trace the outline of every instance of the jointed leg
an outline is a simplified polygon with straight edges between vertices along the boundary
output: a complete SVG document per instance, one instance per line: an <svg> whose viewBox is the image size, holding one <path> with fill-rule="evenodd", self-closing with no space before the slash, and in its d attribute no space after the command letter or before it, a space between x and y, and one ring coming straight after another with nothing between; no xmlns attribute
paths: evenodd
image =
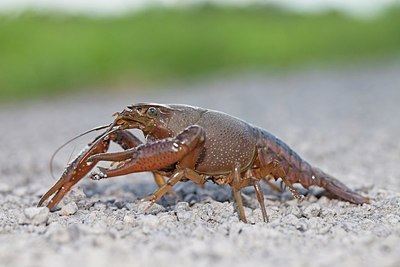
<svg viewBox="0 0 400 267"><path fill-rule="evenodd" d="M258 202L259 202L263 217L264 222L269 222L268 216L267 214L265 205L264 200L264 195L261 187L258 180L254 179L253 180L253 184Z"/></svg>
<svg viewBox="0 0 400 267"><path fill-rule="evenodd" d="M289 189L290 192L292 193L293 197L300 201L304 199L304 196L299 193L293 186L291 182L285 177L287 176L282 176L280 177L285 184Z"/></svg>
<svg viewBox="0 0 400 267"><path fill-rule="evenodd" d="M264 194L259 182L260 181L256 179L251 177L250 178L246 178L241 180L239 187L241 188L249 186L253 186L254 187L257 199L260 205L260 208L262 212L264 222L268 222L269 221L264 201Z"/></svg>
<svg viewBox="0 0 400 267"><path fill-rule="evenodd" d="M270 179L267 175L267 177L263 177L262 180L271 190L279 192L282 192L282 187L280 188L278 187L270 181L271 177Z"/></svg>
<svg viewBox="0 0 400 267"><path fill-rule="evenodd" d="M242 187L241 182L240 169L240 165L237 163L234 168L233 173L232 192L236 202L238 208L239 214L240 219L245 223L247 223L247 219L246 218L242 199L241 194L241 189Z"/></svg>
<svg viewBox="0 0 400 267"><path fill-rule="evenodd" d="M205 180L198 174L194 171L190 169L186 168L182 169L180 169L174 172L170 178L168 179L166 183L161 186L158 190L149 196L143 199L142 201L149 201L151 202L147 208L146 209L150 208L153 204L157 202L160 198L168 192L170 192L171 188L178 182L186 178L191 180L195 183L201 185L205 183Z"/></svg>
<svg viewBox="0 0 400 267"><path fill-rule="evenodd" d="M161 174L154 172L153 173L154 179L158 187L159 188L160 188L166 184L167 182ZM169 188L168 193L176 199L177 199L177 195L175 193L171 188L170 190Z"/></svg>

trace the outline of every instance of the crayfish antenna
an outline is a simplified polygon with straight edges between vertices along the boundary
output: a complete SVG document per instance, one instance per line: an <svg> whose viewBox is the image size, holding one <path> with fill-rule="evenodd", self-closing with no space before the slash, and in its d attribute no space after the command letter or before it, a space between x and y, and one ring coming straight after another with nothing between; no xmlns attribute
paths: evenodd
<svg viewBox="0 0 400 267"><path fill-rule="evenodd" d="M95 166L97 162L88 162L88 158L96 154L102 153L106 152L109 146L110 141L108 135L120 130L120 126L114 127L114 123L109 125L98 127L84 133L77 137L70 140L74 140L79 137L89 132L110 127L102 134L97 137L79 154L77 156L72 162L68 164L61 177L56 183L39 201L38 206L41 206L51 195L55 194L54 196L47 205L47 206L51 211L71 188L74 185L79 181ZM72 141L66 142L68 143Z"/></svg>
<svg viewBox="0 0 400 267"><path fill-rule="evenodd" d="M50 173L53 179L56 179L54 175L54 171L53 164L55 156L67 145L81 137L90 133L96 131L104 129L108 127L112 128L113 124L109 124L107 125L99 126L89 130L74 137L69 140L56 149L54 153L52 155L50 161Z"/></svg>

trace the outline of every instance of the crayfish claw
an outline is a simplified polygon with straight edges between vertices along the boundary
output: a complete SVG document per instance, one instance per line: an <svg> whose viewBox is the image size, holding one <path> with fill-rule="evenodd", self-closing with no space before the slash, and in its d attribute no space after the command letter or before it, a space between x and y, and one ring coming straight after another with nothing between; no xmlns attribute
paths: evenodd
<svg viewBox="0 0 400 267"><path fill-rule="evenodd" d="M51 200L47 203L47 207L52 211L55 207L70 189L77 183L86 176L87 173L94 167L97 162L95 161L89 161L89 157L95 154L102 153L108 150L109 145L110 141L104 139L105 135L104 134L97 137L93 143L92 143L77 156L67 167L63 173L61 177L53 187L47 192L43 195L38 204L38 206L42 206L44 202L48 199L54 194ZM100 178L105 178L103 173L103 176Z"/></svg>

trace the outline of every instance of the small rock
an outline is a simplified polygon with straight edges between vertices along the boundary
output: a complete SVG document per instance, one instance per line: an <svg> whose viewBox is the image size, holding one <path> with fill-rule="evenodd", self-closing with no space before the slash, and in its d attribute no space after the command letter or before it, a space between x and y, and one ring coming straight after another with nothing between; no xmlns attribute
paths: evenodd
<svg viewBox="0 0 400 267"><path fill-rule="evenodd" d="M0 193L7 193L11 191L11 189L9 185L5 183L0 183Z"/></svg>
<svg viewBox="0 0 400 267"><path fill-rule="evenodd" d="M314 203L317 202L318 199L313 195L309 195L307 198L307 201L310 202Z"/></svg>
<svg viewBox="0 0 400 267"><path fill-rule="evenodd" d="M31 224L37 225L46 224L48 220L49 214L49 209L46 207L29 207L31 208L27 208L24 210L24 214L27 220L26 223Z"/></svg>
<svg viewBox="0 0 400 267"><path fill-rule="evenodd" d="M106 210L107 206L105 203L101 202L97 202L93 205L93 209L96 210L102 211Z"/></svg>
<svg viewBox="0 0 400 267"><path fill-rule="evenodd" d="M62 207L69 204L71 202L75 202L75 203L87 198L85 192L83 192L83 189L79 187L75 188L74 188L69 191L60 202L57 206Z"/></svg>
<svg viewBox="0 0 400 267"><path fill-rule="evenodd" d="M336 214L336 210L332 208L328 208L326 207L322 209L321 208L320 216L326 218L333 218Z"/></svg>
<svg viewBox="0 0 400 267"><path fill-rule="evenodd" d="M95 234L99 235L107 233L107 224L102 220L99 221L95 223L88 229L91 234Z"/></svg>
<svg viewBox="0 0 400 267"><path fill-rule="evenodd" d="M137 211L138 209L138 205L136 203L132 202L128 203L125 205L125 208L129 210L130 211Z"/></svg>
<svg viewBox="0 0 400 267"><path fill-rule="evenodd" d="M309 218L314 217L318 217L321 211L321 208L319 204L317 203L313 203L304 209L303 214L305 217Z"/></svg>
<svg viewBox="0 0 400 267"><path fill-rule="evenodd" d="M79 230L77 226L64 227L57 223L51 223L48 227L48 228L45 235L48 238L52 241L59 243L67 243L77 239L79 236Z"/></svg>
<svg viewBox="0 0 400 267"><path fill-rule="evenodd" d="M295 225L296 229L302 232L304 232L308 230L309 226L307 220L308 219L302 218L301 217Z"/></svg>
<svg viewBox="0 0 400 267"><path fill-rule="evenodd" d="M308 220L308 224L309 228L319 234L326 234L331 228L331 226L327 224L326 224L324 220L318 217L313 217Z"/></svg>
<svg viewBox="0 0 400 267"><path fill-rule="evenodd" d="M286 214L292 214L298 218L301 218L302 217L302 213L299 207L297 206L289 206L286 211Z"/></svg>
<svg viewBox="0 0 400 267"><path fill-rule="evenodd" d="M321 196L318 200L317 202L322 205L327 205L329 203L330 199L329 199L325 196Z"/></svg>
<svg viewBox="0 0 400 267"><path fill-rule="evenodd" d="M13 191L14 195L21 197L25 196L25 194L26 196L28 191L27 187L17 187L16 189L15 187Z"/></svg>
<svg viewBox="0 0 400 267"><path fill-rule="evenodd" d="M331 230L332 235L336 237L336 238L340 238L341 239L346 236L348 236L348 234L346 230L347 229L343 229L345 228L341 226L343 225L336 225L332 227Z"/></svg>
<svg viewBox="0 0 400 267"><path fill-rule="evenodd" d="M177 220L183 222L190 223L194 221L195 220L199 219L199 216L198 209L194 209L193 211L189 211L189 210L183 207L184 208L175 207L175 212ZM188 204L186 202L182 202L180 203L184 203ZM179 202L178 204L180 204Z"/></svg>
<svg viewBox="0 0 400 267"><path fill-rule="evenodd" d="M134 222L134 218L133 217L129 215L125 215L123 219L124 223L128 224L132 224Z"/></svg>
<svg viewBox="0 0 400 267"><path fill-rule="evenodd" d="M299 204L299 200L298 200L294 198L294 199L287 200L285 203L290 206L297 206Z"/></svg>
<svg viewBox="0 0 400 267"><path fill-rule="evenodd" d="M161 212L165 211L165 208L162 206L156 203L150 206L151 203L149 202L141 202L138 207L138 213L143 214L157 214Z"/></svg>
<svg viewBox="0 0 400 267"><path fill-rule="evenodd" d="M78 211L78 207L76 203L74 202L69 202L69 203L62 207L59 213L59 215L64 216L69 216L74 214Z"/></svg>
<svg viewBox="0 0 400 267"><path fill-rule="evenodd" d="M115 203L114 201L114 205L119 209L123 209L121 208L125 207L126 203L121 201L116 201Z"/></svg>
<svg viewBox="0 0 400 267"><path fill-rule="evenodd" d="M296 216L292 214L289 214L281 218L281 222L284 224L296 226L296 224L297 224L299 220Z"/></svg>
<svg viewBox="0 0 400 267"><path fill-rule="evenodd" d="M400 217L394 214L390 214L386 216L386 221L391 225L397 225L399 223L400 219Z"/></svg>
<svg viewBox="0 0 400 267"><path fill-rule="evenodd" d="M373 228L372 232L379 237L387 237L391 235L392 231L392 230L389 226L385 224L380 224L382 225L377 225L377 226Z"/></svg>
<svg viewBox="0 0 400 267"><path fill-rule="evenodd" d="M159 219L157 216L150 214L149 214L141 217L141 221L142 225L141 229L144 234L148 234L152 232L155 228L159 227Z"/></svg>
<svg viewBox="0 0 400 267"><path fill-rule="evenodd" d="M205 204L200 206L199 209L199 215L202 220L207 221L213 219L213 218L215 214L215 208L209 203L205 203Z"/></svg>
<svg viewBox="0 0 400 267"><path fill-rule="evenodd" d="M162 224L168 224L174 222L178 221L176 220L178 219L174 216L170 214L164 214L159 217L159 222Z"/></svg>
<svg viewBox="0 0 400 267"><path fill-rule="evenodd" d="M120 231L124 229L124 223L121 221L116 221L113 225L113 229L114 229L118 231Z"/></svg>
<svg viewBox="0 0 400 267"><path fill-rule="evenodd" d="M190 194L185 195L183 200L186 202L191 203L195 203L200 201L200 198L198 194L192 193L188 193Z"/></svg>
<svg viewBox="0 0 400 267"><path fill-rule="evenodd" d="M177 213L189 210L189 203L187 202L179 202L175 205L174 210Z"/></svg>

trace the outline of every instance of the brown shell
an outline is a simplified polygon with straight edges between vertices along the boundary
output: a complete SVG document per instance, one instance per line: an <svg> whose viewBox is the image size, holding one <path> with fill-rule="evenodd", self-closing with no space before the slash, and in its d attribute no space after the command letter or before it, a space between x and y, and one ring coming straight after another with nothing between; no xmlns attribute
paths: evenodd
<svg viewBox="0 0 400 267"><path fill-rule="evenodd" d="M218 175L225 174L232 172L235 162L239 162L242 171L246 170L252 163L256 154L256 138L250 125L236 118L220 112L210 110L202 114L202 115L196 124L204 128L206 135L206 139L204 148L196 165L196 171L203 174L210 175Z"/></svg>

